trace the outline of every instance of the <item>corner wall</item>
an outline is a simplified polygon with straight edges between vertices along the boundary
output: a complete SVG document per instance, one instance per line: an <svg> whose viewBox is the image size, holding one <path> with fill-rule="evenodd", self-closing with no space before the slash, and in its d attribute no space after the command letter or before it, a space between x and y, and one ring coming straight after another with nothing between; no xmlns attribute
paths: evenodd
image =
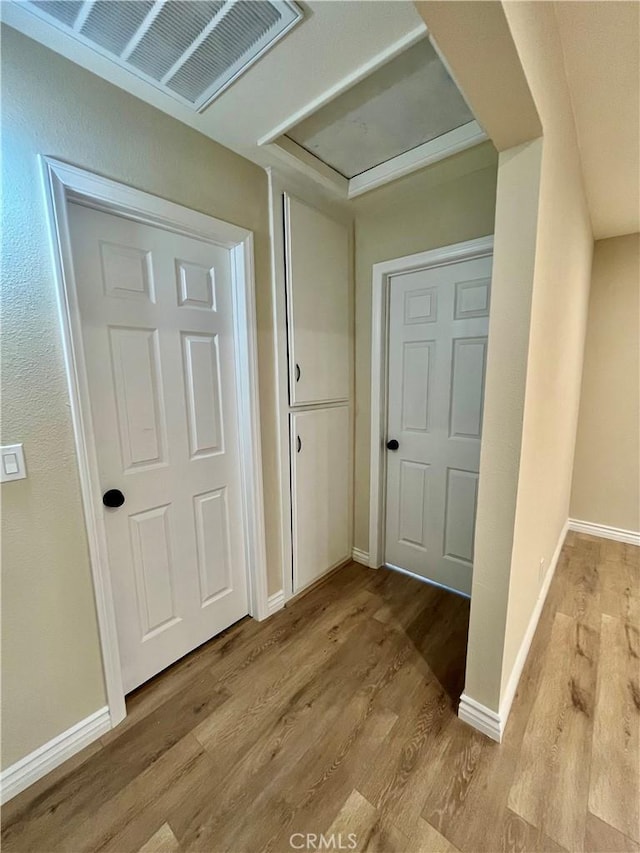
<svg viewBox="0 0 640 853"><path fill-rule="evenodd" d="M640 344L640 234L636 233L595 242L579 417L572 487L570 515L572 519L640 533Z"/></svg>
<svg viewBox="0 0 640 853"><path fill-rule="evenodd" d="M539 139L501 152L499 156L492 284L475 542L465 696L497 712L504 644L521 454L521 436L525 399L537 235L540 174L543 144Z"/></svg>
<svg viewBox="0 0 640 853"><path fill-rule="evenodd" d="M276 451L273 334L270 283L267 178L263 170L203 136L5 26L2 30L3 244L2 443L24 442L28 479L2 485L2 767L7 767L106 704L93 594L64 367L38 153L51 155L254 231L255 246L260 392L268 562L271 593L281 586Z"/></svg>
<svg viewBox="0 0 640 853"><path fill-rule="evenodd" d="M543 124L543 144L537 237L521 453L500 694L496 708L506 718L524 661L521 654L538 601L568 518L590 283L593 236L582 179L581 164L554 7L553 3L511 2L504 4L509 25Z"/></svg>
<svg viewBox="0 0 640 853"><path fill-rule="evenodd" d="M500 151L491 316L475 549L475 565L464 701L472 706L465 718L500 739L544 596L548 577L568 516L590 277L592 230L584 193L579 153L553 2L440 2L429 0L417 6L480 121ZM510 329L508 312L496 313L496 298L512 301L520 324L530 310L529 322ZM512 340L515 365L510 365L506 342ZM516 370L526 350L526 371ZM519 406L522 417L513 417Z"/></svg>

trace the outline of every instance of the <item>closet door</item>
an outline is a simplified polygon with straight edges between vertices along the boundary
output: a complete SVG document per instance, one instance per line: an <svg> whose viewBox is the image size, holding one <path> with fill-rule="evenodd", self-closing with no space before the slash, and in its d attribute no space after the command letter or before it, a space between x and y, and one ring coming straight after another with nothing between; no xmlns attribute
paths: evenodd
<svg viewBox="0 0 640 853"><path fill-rule="evenodd" d="M285 236L289 369L289 397L291 406L348 400L350 391L350 335L349 322L350 260L348 227L285 193Z"/></svg>
<svg viewBox="0 0 640 853"><path fill-rule="evenodd" d="M292 473L293 553L293 580L294 592L300 591L350 556L350 427L349 406L342 405L291 413L290 419Z"/></svg>

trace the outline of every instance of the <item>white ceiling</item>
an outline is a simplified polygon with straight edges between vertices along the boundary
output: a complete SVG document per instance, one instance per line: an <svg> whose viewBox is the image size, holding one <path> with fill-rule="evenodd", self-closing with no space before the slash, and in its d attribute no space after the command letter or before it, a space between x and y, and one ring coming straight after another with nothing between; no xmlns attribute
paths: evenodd
<svg viewBox="0 0 640 853"><path fill-rule="evenodd" d="M564 56L566 74L573 107L587 196L595 235L598 239L640 231L640 3L614 0L600 0L596 2L575 2L564 0L555 4Z"/></svg>
<svg viewBox="0 0 640 853"><path fill-rule="evenodd" d="M306 18L219 97L202 115L197 113L98 54L44 23L14 0L0 2L0 16L6 23L235 151L264 166L283 163L276 147L268 144L425 36L425 24L410 0L351 0L347 3L318 0L302 3ZM558 1L555 5L574 112L586 188L596 239L640 230L640 43L640 4L632 0L596 0L592 2Z"/></svg>
<svg viewBox="0 0 640 853"><path fill-rule="evenodd" d="M264 166L280 162L266 142L279 136L319 107L424 36L425 26L411 0L352 0L348 2L329 2L313 0L301 4L305 14L304 20L224 92L201 114L182 104L36 17L18 2L0 2L2 20L77 63L233 150Z"/></svg>
<svg viewBox="0 0 640 853"><path fill-rule="evenodd" d="M473 120L472 114L427 37L416 44L288 131L289 137L347 178L351 178Z"/></svg>

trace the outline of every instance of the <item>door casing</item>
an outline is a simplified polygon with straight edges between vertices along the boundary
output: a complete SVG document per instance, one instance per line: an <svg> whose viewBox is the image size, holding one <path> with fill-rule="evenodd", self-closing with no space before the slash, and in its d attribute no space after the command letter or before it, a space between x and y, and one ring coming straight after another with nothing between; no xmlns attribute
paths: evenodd
<svg viewBox="0 0 640 853"><path fill-rule="evenodd" d="M79 310L72 258L67 208L68 201L79 201L101 211L198 239L230 250L234 313L234 335L243 509L243 535L247 556L250 615L259 620L268 617L267 579L261 445L258 396L257 336L252 232L49 157L41 156L65 364L93 581L108 707L112 728L126 716L112 587L107 552L95 439L93 432Z"/></svg>
<svg viewBox="0 0 640 853"><path fill-rule="evenodd" d="M386 465L386 433L388 398L388 376L389 300L390 278L396 274L447 265L453 262L485 257L493 254L493 235L488 236L390 260L373 265L372 272L372 327L371 350L371 423L369 529L369 567L380 568L385 561Z"/></svg>

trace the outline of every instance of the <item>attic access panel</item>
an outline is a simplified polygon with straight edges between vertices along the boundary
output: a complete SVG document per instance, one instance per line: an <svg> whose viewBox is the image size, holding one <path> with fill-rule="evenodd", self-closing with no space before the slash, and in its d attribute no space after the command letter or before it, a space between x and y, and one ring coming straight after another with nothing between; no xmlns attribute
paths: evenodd
<svg viewBox="0 0 640 853"><path fill-rule="evenodd" d="M474 121L474 117L457 87L428 39L424 38L287 131L286 136L345 177L350 179L453 130Z"/></svg>
<svg viewBox="0 0 640 853"><path fill-rule="evenodd" d="M292 0L24 0L23 5L53 26L112 60L121 67L150 83L165 93L201 112L239 76L302 19L302 12Z"/></svg>

